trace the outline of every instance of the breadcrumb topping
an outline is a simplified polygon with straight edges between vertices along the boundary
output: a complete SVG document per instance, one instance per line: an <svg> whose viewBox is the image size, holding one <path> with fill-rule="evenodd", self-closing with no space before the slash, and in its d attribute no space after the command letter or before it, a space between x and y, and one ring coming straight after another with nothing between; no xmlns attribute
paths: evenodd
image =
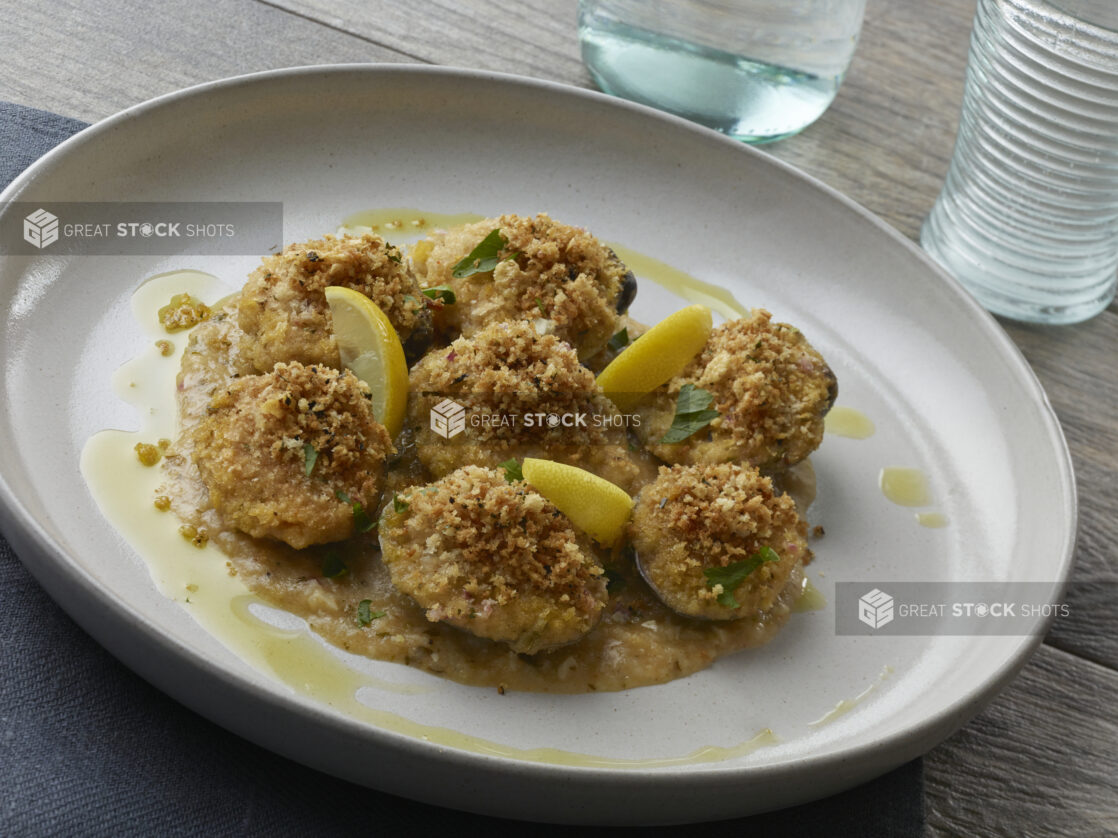
<svg viewBox="0 0 1118 838"><path fill-rule="evenodd" d="M280 363L270 373L236 379L210 402L209 413L193 431L194 457L213 504L232 524L252 536L278 538L297 548L343 539L354 534L352 501L374 508L379 498L381 472L385 459L393 450L387 431L374 419L367 386L348 371L340 372L324 366Z"/></svg>
<svg viewBox="0 0 1118 838"><path fill-rule="evenodd" d="M616 414L616 410L600 391L592 372L582 365L570 346L553 335L540 335L530 323L496 323L470 337L459 338L447 348L435 350L426 356L413 368L411 380L413 390L418 394L430 393L435 398L452 398L467 408L505 415L537 413L558 415L582 411ZM477 440L522 438L526 435L572 442L571 431L561 428L550 428L544 422L541 427L483 426L471 431ZM606 434L602 428L590 427L580 430L577 438L587 444L602 443Z"/></svg>
<svg viewBox="0 0 1118 838"><path fill-rule="evenodd" d="M266 372L279 361L296 361L306 364L341 365L332 331L332 322L324 290L329 285L347 286L367 296L383 310L404 343L430 332L431 316L417 282L406 265L402 251L372 233L359 236L332 237L288 245L281 253L265 257L243 287L238 308L238 323L246 335L245 350L258 372Z"/></svg>
<svg viewBox="0 0 1118 838"><path fill-rule="evenodd" d="M795 567L807 559L806 524L800 519L793 499L775 492L771 480L752 468L725 463L720 465L661 467L658 477L640 492L630 525L630 534L644 576L670 608L686 615L718 619L754 617L772 606ZM704 569L724 568L758 554L764 546L774 550L780 561L760 564L732 592L741 608L731 608L718 602L723 586L709 584Z"/></svg>
<svg viewBox="0 0 1118 838"><path fill-rule="evenodd" d="M783 323L772 323L770 312L757 308L747 317L727 322L713 330L704 349L680 374L658 390L645 410L650 421L643 423L642 438L657 457L673 463L745 462L763 468L785 468L802 460L818 447L823 438L823 419L837 396L837 382L828 365L797 328ZM671 425L680 388L688 382L713 394L712 406L720 413L707 428L679 444L657 444Z"/></svg>
<svg viewBox="0 0 1118 838"><path fill-rule="evenodd" d="M380 526L381 547L394 585L425 608L429 621L445 621L479 636L509 644L516 651L528 654L574 641L590 630L599 618L607 598L604 572L586 541L550 502L521 482L510 484L498 470L467 466L428 486L413 488L386 507Z"/></svg>
<svg viewBox="0 0 1118 838"><path fill-rule="evenodd" d="M544 320L558 337L575 347L580 357L586 358L600 351L616 331L619 317L631 299L636 280L616 255L586 230L554 221L542 212L534 217L507 214L434 234L428 240L432 246L420 248L414 265L423 287L450 285L459 301L436 314L436 325L451 338L459 334L470 335L495 322ZM494 270L464 278L453 277L453 268L496 228L507 243L503 252L512 256L498 263Z"/></svg>
<svg viewBox="0 0 1118 838"><path fill-rule="evenodd" d="M587 468L625 488L638 472L628 455L626 433L614 405L602 393L591 371L584 367L571 347L553 335L540 335L529 322L494 323L472 336L457 339L450 346L433 350L412 368L407 422L417 430L417 453L424 465L438 477L466 464L495 466L511 457L540 456ZM429 429L430 411L448 397L466 409L471 422L465 432L448 441ZM550 425L545 418L580 415L587 417L584 426Z"/></svg>

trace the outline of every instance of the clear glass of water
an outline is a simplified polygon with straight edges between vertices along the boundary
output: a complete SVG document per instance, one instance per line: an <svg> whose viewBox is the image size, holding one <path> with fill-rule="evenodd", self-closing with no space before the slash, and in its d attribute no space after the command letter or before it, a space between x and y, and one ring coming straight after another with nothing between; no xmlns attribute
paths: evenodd
<svg viewBox="0 0 1118 838"><path fill-rule="evenodd" d="M834 99L853 56L867 0L579 0L579 32L583 60L599 87L608 93L666 110L748 142L766 142L795 134L819 118Z"/></svg>
<svg viewBox="0 0 1118 838"><path fill-rule="evenodd" d="M1017 320L1051 324L1081 322L1108 307L1118 285L1118 0L979 0L972 36L962 112L952 161L941 193L921 232L921 245L991 311Z"/></svg>

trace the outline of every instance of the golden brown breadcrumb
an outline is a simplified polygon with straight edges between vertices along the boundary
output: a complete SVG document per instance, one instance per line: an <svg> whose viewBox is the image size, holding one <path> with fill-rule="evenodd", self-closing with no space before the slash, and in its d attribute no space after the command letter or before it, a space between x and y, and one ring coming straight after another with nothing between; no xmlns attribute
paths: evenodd
<svg viewBox="0 0 1118 838"><path fill-rule="evenodd" d="M807 559L806 524L801 520L790 496L775 494L771 481L752 468L725 464L719 465L661 467L658 478L640 491L628 531L643 576L668 606L683 615L713 619L736 619L754 617L772 607L796 567ZM703 571L712 568L724 568L757 555L764 546L773 550L780 560L761 563L728 593L724 585L711 582ZM718 602L727 593L731 594L738 607Z"/></svg>
<svg viewBox="0 0 1118 838"><path fill-rule="evenodd" d="M531 217L504 215L433 234L426 245L414 251L413 264L423 287L447 285L453 289L458 301L435 312L436 326L448 340L461 334L469 336L493 323L524 320L542 322L561 339L571 344L583 359L600 351L618 330L618 320L635 293L635 279L618 257L586 230L554 221L544 213ZM507 243L499 255L503 257L494 270L462 278L453 277L453 268L496 228Z"/></svg>
<svg viewBox="0 0 1118 838"><path fill-rule="evenodd" d="M605 573L586 541L551 503L521 482L510 484L500 471L470 466L456 471L429 486L410 488L386 505L379 529L383 558L395 586L424 608L429 621L443 621L483 638L503 642L519 653L529 654L572 642L587 633L597 622L607 601Z"/></svg>
<svg viewBox="0 0 1118 838"><path fill-rule="evenodd" d="M340 361L332 330L332 321L323 290L330 285L346 286L366 295L384 311L406 347L429 335L431 319L425 298L405 262L401 251L374 234L348 237L326 236L322 239L289 245L279 254L268 256L250 276L241 293L237 319L245 335L245 352L258 372L268 372L277 362L290 361L339 367Z"/></svg>
<svg viewBox="0 0 1118 838"><path fill-rule="evenodd" d="M726 322L713 330L702 352L677 376L653 393L641 410L643 420L638 435L654 454L670 463L710 463L743 462L765 469L784 469L806 458L822 442L824 417L837 396L837 382L829 366L798 329L787 324L771 322L771 313L759 308L746 317ZM658 443L671 426L682 386L689 383L710 393L719 416L693 436L677 444Z"/></svg>
<svg viewBox="0 0 1118 838"><path fill-rule="evenodd" d="M208 415L192 430L193 456L214 508L231 524L251 536L277 538L297 549L343 539L354 535L353 502L374 510L379 500L382 467L393 446L386 430L374 419L367 386L348 371L340 372L324 366L280 363L270 373L237 379L213 398Z"/></svg>
<svg viewBox="0 0 1118 838"><path fill-rule="evenodd" d="M422 463L437 478L465 465L495 466L511 458L540 457L583 467L627 489L639 473L628 451L626 432L616 408L601 392L592 373L580 363L572 348L553 335L540 335L529 322L495 323L472 336L459 338L449 346L433 350L411 369L407 423L415 429L416 451ZM448 398L466 410L467 427L449 440L432 431L430 419L432 409ZM563 425L564 417L584 416L579 426ZM552 426L547 417L558 417Z"/></svg>

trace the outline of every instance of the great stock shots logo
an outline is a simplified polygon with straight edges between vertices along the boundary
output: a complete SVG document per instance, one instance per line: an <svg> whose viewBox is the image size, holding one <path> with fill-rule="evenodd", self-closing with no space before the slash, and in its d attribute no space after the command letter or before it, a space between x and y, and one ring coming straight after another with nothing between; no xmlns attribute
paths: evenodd
<svg viewBox="0 0 1118 838"><path fill-rule="evenodd" d="M450 439L465 430L466 418L466 408L450 399L445 399L430 410L430 427L437 435L445 439Z"/></svg>
<svg viewBox="0 0 1118 838"><path fill-rule="evenodd" d="M875 588L858 599L858 614L859 620L874 629L879 628L891 622L894 618L894 598L880 589Z"/></svg>
<svg viewBox="0 0 1118 838"><path fill-rule="evenodd" d="M1051 619L1069 616L1070 606L1059 601L1063 586L1058 581L1042 582L901 581L893 579L878 583L870 581L837 582L835 586L835 625L837 634L866 636L995 635L1045 634Z"/></svg>
<svg viewBox="0 0 1118 838"><path fill-rule="evenodd" d="M50 201L41 203L13 202L0 203L0 255L35 256L48 253L52 256L239 255L257 255L277 250L283 240L282 202L70 202Z"/></svg>
<svg viewBox="0 0 1118 838"><path fill-rule="evenodd" d="M59 221L57 217L44 209L40 208L25 217L23 225L23 237L26 242L41 250L59 239Z"/></svg>

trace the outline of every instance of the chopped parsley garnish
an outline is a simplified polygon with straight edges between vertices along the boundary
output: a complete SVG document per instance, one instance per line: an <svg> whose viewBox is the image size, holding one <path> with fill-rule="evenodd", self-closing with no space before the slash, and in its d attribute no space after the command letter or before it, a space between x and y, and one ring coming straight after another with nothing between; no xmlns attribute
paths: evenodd
<svg viewBox="0 0 1118 838"><path fill-rule="evenodd" d="M309 443L305 443L303 448L305 471L306 476L310 478L318 457L318 451Z"/></svg>
<svg viewBox="0 0 1118 838"><path fill-rule="evenodd" d="M405 501L400 499L395 493L393 496L393 509L396 514L400 514L409 508L409 504Z"/></svg>
<svg viewBox="0 0 1118 838"><path fill-rule="evenodd" d="M548 317L548 311L546 306L542 299L537 297L535 301L537 306L543 317Z"/></svg>
<svg viewBox="0 0 1118 838"><path fill-rule="evenodd" d="M325 556L322 566L322 574L327 578L338 578L348 573L348 568L343 560L337 552L330 552Z"/></svg>
<svg viewBox="0 0 1118 838"><path fill-rule="evenodd" d="M359 533L367 533L375 527L377 522L370 518L363 506L359 501L353 501L343 490L336 490L335 494L338 499L350 505L352 509L354 522L356 528Z"/></svg>
<svg viewBox="0 0 1118 838"><path fill-rule="evenodd" d="M771 548L763 545L758 552L743 560L722 567L708 568L703 570L707 586L711 589L721 584L722 590L717 598L718 604L731 608L739 608L740 604L734 596L734 590L753 572L766 563L779 561L779 555Z"/></svg>
<svg viewBox="0 0 1118 838"><path fill-rule="evenodd" d="M373 611L371 609L372 601L368 599L364 599L358 604L357 615L358 622L361 626L366 627L370 625L373 621L382 617L386 616L387 612L383 610Z"/></svg>
<svg viewBox="0 0 1118 838"><path fill-rule="evenodd" d="M502 260L514 258L516 254L512 254L502 257L501 253L507 248L508 242L501 234L499 228L493 230L465 257L456 264L452 270L452 276L456 278L467 278L475 274L492 272Z"/></svg>
<svg viewBox="0 0 1118 838"><path fill-rule="evenodd" d="M611 351L616 353L619 352L628 345L630 341L626 327L611 337L607 344L607 348Z"/></svg>
<svg viewBox="0 0 1118 838"><path fill-rule="evenodd" d="M500 467L504 470L506 481L510 483L524 480L521 464L515 459L510 459L501 463Z"/></svg>
<svg viewBox="0 0 1118 838"><path fill-rule="evenodd" d="M681 442L709 425L711 421L720 415L717 410L708 409L713 399L713 394L690 383L685 383L681 388L677 401L676 413L671 426L665 435L661 438L660 443L669 444Z"/></svg>
<svg viewBox="0 0 1118 838"><path fill-rule="evenodd" d="M436 301L440 301L446 304L454 304L456 301L456 296L453 290L447 285L441 285L423 289L422 293L431 300Z"/></svg>
<svg viewBox="0 0 1118 838"><path fill-rule="evenodd" d="M392 247L387 249L386 250L386 254L390 260L397 264L402 264L402 258L398 248Z"/></svg>

